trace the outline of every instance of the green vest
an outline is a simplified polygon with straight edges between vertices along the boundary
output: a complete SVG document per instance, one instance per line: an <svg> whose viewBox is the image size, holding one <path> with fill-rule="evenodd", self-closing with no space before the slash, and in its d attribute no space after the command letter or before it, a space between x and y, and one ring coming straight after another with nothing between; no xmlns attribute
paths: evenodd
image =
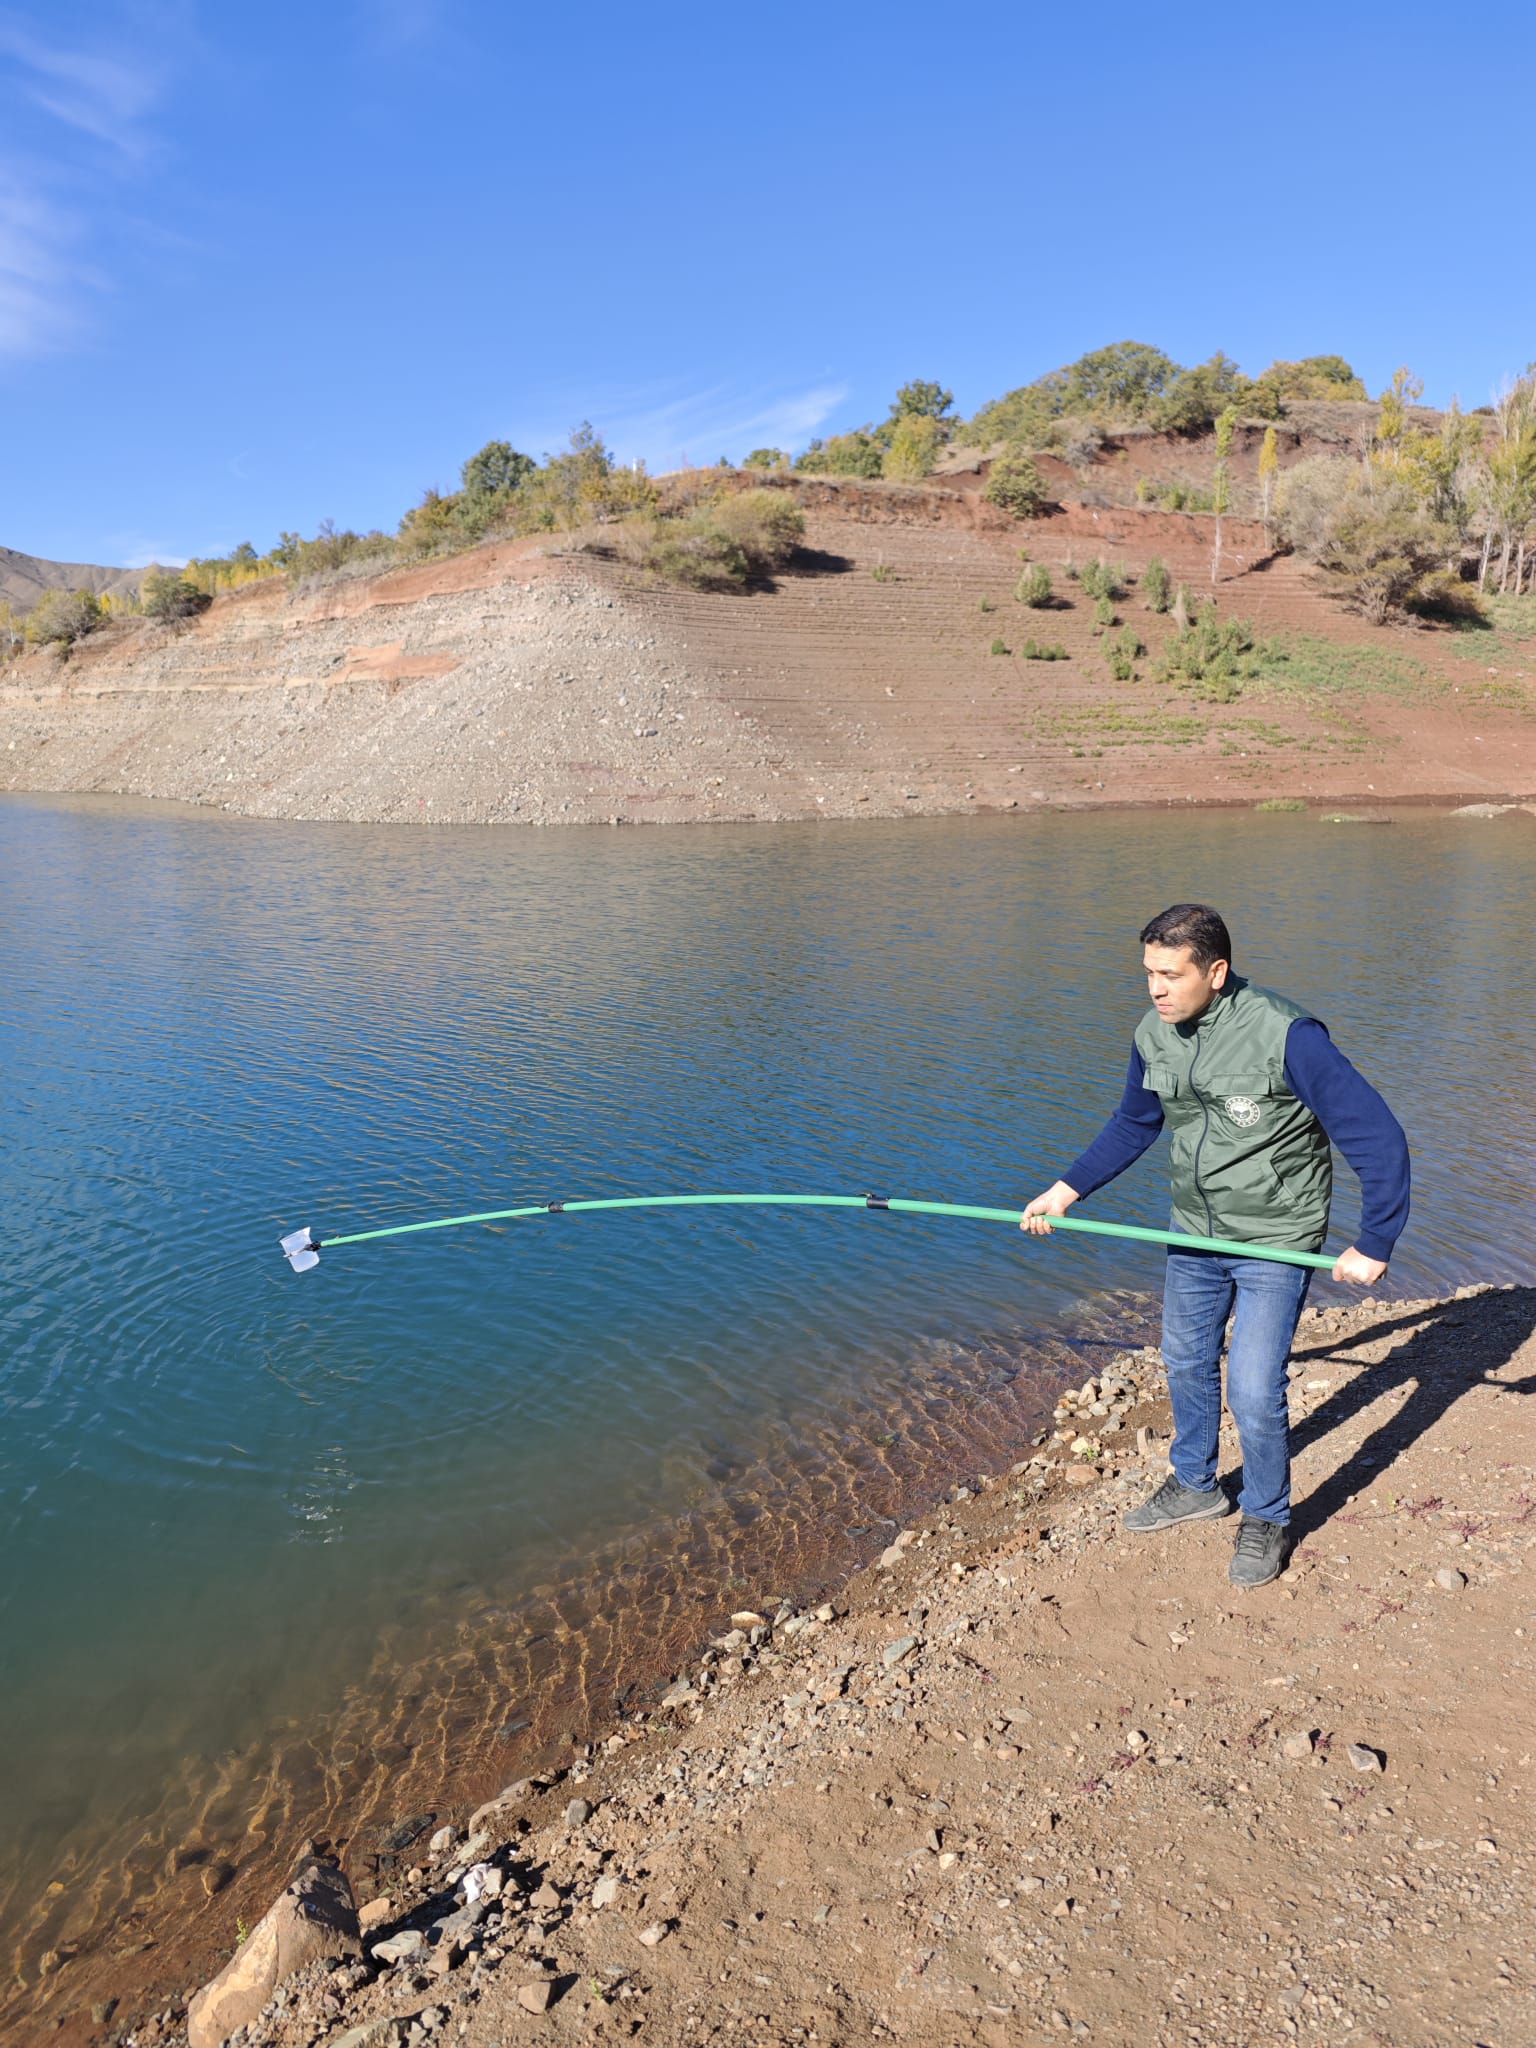
<svg viewBox="0 0 1536 2048"><path fill-rule="evenodd" d="M1309 1014L1287 999L1230 974L1227 983L1199 1019L1175 1026L1150 1011L1136 1028L1135 1043L1145 1063L1145 1085L1160 1096L1171 1143L1172 1227L1182 1231L1298 1250L1318 1251L1327 1231L1332 1181L1330 1144L1321 1124L1285 1081L1285 1044L1289 1025Z"/></svg>

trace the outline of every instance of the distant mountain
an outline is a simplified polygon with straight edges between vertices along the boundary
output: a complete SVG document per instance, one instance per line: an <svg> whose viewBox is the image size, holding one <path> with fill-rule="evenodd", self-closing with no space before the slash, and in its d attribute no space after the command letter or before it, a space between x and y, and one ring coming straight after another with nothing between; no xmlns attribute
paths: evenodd
<svg viewBox="0 0 1536 2048"><path fill-rule="evenodd" d="M138 592L145 571L96 565L61 563L30 556L0 545L0 602L7 602L20 611L30 610L47 590L60 588L68 590L87 589L95 594L130 595Z"/></svg>

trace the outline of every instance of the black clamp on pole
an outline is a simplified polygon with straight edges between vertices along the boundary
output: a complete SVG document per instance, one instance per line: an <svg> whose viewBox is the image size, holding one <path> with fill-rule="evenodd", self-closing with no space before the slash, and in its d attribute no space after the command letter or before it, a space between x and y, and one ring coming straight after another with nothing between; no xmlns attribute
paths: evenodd
<svg viewBox="0 0 1536 2048"><path fill-rule="evenodd" d="M563 1201L553 1201L545 1205L546 1213L553 1214L564 1213L567 1204Z"/></svg>
<svg viewBox="0 0 1536 2048"><path fill-rule="evenodd" d="M889 1211L890 1205L889 1198L878 1196L872 1193L867 1193L865 1197L865 1205L867 1209Z"/></svg>

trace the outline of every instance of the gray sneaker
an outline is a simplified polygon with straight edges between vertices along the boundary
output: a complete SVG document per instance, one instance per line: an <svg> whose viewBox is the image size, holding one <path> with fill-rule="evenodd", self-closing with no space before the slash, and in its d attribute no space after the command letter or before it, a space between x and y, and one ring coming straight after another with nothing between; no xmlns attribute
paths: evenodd
<svg viewBox="0 0 1536 2048"><path fill-rule="evenodd" d="M1122 1528L1135 1533L1158 1531L1183 1522L1224 1517L1232 1512L1232 1503L1220 1485L1207 1490L1186 1487L1171 1473L1148 1499L1122 1518Z"/></svg>
<svg viewBox="0 0 1536 2048"><path fill-rule="evenodd" d="M1290 1541L1288 1527L1244 1514L1241 1522L1229 1574L1230 1583L1242 1587L1258 1587L1273 1581L1283 1570L1289 1553Z"/></svg>

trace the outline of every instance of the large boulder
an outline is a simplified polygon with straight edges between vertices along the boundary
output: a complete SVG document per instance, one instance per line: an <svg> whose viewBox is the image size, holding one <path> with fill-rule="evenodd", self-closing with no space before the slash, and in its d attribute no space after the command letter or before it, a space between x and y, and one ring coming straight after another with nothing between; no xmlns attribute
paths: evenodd
<svg viewBox="0 0 1536 2048"><path fill-rule="evenodd" d="M232 2033L255 2018L283 1982L308 1965L326 1958L350 1959L362 1956L357 1908L348 1878L336 1867L317 1863L307 1866L255 1926L226 1967L194 1996L188 2010L188 2048L220 2048Z"/></svg>

